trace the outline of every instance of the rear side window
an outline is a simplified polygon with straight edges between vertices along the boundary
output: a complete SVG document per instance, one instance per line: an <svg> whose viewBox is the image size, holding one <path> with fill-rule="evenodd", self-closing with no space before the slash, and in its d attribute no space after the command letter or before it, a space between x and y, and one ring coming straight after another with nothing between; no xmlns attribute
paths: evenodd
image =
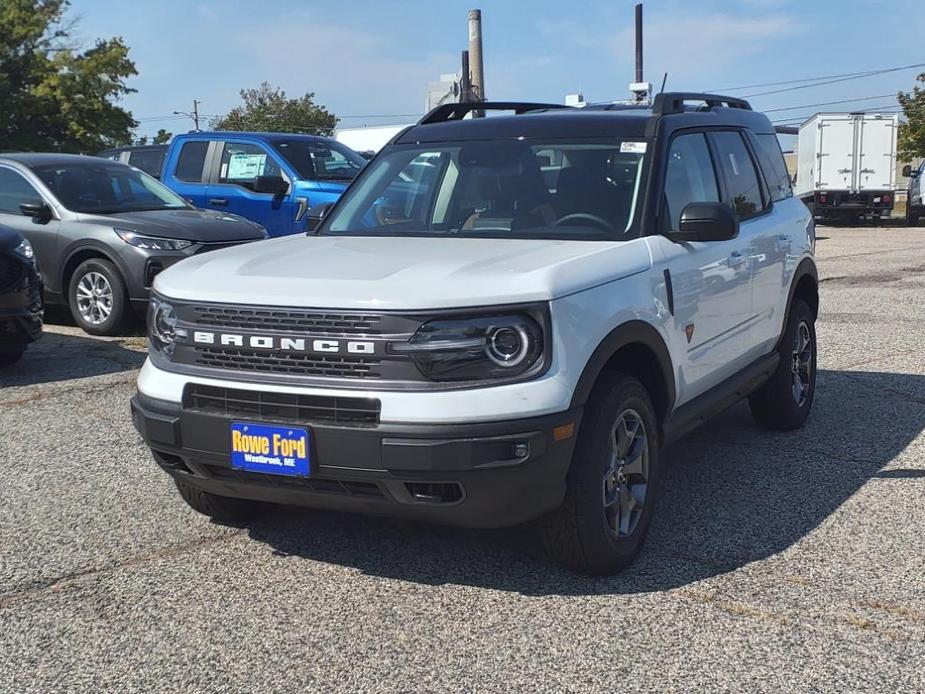
<svg viewBox="0 0 925 694"><path fill-rule="evenodd" d="M772 201L779 201L793 196L789 175L777 136L773 134L760 134L755 136L758 146L759 161L767 183Z"/></svg>
<svg viewBox="0 0 925 694"><path fill-rule="evenodd" d="M695 202L720 202L715 172L705 136L700 133L677 136L673 141L669 151L665 182L665 199L669 229L675 231L679 229L679 222L683 209L689 204Z"/></svg>
<svg viewBox="0 0 925 694"><path fill-rule="evenodd" d="M741 221L762 213L766 208L762 193L758 175L751 157L742 136L737 132L720 132L713 135L719 159L727 186L729 199Z"/></svg>
<svg viewBox="0 0 925 694"><path fill-rule="evenodd" d="M138 150L131 152L128 162L131 166L135 167L156 178L160 178L164 155L164 150Z"/></svg>
<svg viewBox="0 0 925 694"><path fill-rule="evenodd" d="M12 170L0 167L0 213L21 214L19 206L27 202L41 202L42 198L36 189L18 173Z"/></svg>
<svg viewBox="0 0 925 694"><path fill-rule="evenodd" d="M200 183L198 182L203 182L203 173L206 155L209 143L205 141L194 141L183 144L179 155L175 173L176 178L183 181Z"/></svg>

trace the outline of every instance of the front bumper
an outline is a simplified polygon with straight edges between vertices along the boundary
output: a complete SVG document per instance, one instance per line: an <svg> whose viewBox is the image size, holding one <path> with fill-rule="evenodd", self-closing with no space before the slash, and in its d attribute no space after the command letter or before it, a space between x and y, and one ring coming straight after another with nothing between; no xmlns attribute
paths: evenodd
<svg viewBox="0 0 925 694"><path fill-rule="evenodd" d="M35 269L30 267L25 272L22 280L14 287L0 292L0 347L19 349L41 337L43 326L43 286L41 276Z"/></svg>
<svg viewBox="0 0 925 694"><path fill-rule="evenodd" d="M176 403L153 399L139 392L131 401L133 422L163 470L197 488L220 495L284 504L398 517L470 527L504 527L528 521L560 506L565 492L565 478L571 459L581 414L580 408L552 415L499 422L464 424L381 424L365 427L294 421L275 421L312 429L312 477L298 478L244 472L230 467L230 423L243 418L203 412ZM515 455L516 444L527 444L525 454Z"/></svg>

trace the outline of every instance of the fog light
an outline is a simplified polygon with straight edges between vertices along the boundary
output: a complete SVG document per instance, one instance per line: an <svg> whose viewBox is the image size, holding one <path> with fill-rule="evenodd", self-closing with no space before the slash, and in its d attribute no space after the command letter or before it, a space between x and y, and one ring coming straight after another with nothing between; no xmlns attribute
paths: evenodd
<svg viewBox="0 0 925 694"><path fill-rule="evenodd" d="M529 442L515 442L512 446L512 457L520 459L521 458L525 458L529 456L530 450Z"/></svg>

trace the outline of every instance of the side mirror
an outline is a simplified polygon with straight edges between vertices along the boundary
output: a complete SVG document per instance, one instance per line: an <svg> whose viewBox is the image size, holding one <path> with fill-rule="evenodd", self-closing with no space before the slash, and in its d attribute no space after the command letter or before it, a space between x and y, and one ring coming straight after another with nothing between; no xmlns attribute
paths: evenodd
<svg viewBox="0 0 925 694"><path fill-rule="evenodd" d="M281 176L257 176L254 181L253 190L257 193L264 193L271 194L275 196L281 196L288 192L289 185Z"/></svg>
<svg viewBox="0 0 925 694"><path fill-rule="evenodd" d="M33 218L36 222L46 223L52 219L53 215L49 206L45 203L41 201L29 201L31 202L22 203L19 207L21 213L25 216Z"/></svg>
<svg viewBox="0 0 925 694"><path fill-rule="evenodd" d="M902 176L907 178L918 177L918 171L912 169L911 165L908 164L903 167L902 172Z"/></svg>
<svg viewBox="0 0 925 694"><path fill-rule="evenodd" d="M733 239L739 234L739 222L735 212L731 206L725 203L709 202L695 202L687 205L682 211L678 230L669 233L671 239L681 241L717 241Z"/></svg>
<svg viewBox="0 0 925 694"><path fill-rule="evenodd" d="M307 220L307 227L310 232L315 230L325 217L333 205L334 204L329 202L327 203L323 203L310 208L306 214Z"/></svg>

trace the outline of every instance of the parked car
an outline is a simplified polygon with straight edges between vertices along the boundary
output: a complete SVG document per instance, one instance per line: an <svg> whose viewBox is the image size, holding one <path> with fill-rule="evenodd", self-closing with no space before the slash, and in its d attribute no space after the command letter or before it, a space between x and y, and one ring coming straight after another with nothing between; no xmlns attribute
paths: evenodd
<svg viewBox="0 0 925 694"><path fill-rule="evenodd" d="M166 185L197 207L231 212L260 223L274 237L307 232L313 217L309 212L312 207L335 201L367 162L351 149L331 139L304 135L228 132L198 133L177 135L169 146L162 178Z"/></svg>
<svg viewBox="0 0 925 694"><path fill-rule="evenodd" d="M0 223L13 228L30 240L44 274L47 302L68 305L77 324L90 334L109 335L118 334L132 307L146 308L153 278L163 269L183 259L207 251L266 238L266 231L258 224L229 213L196 209L153 178L127 165L86 156L51 154L19 154L0 156Z"/></svg>
<svg viewBox="0 0 925 694"><path fill-rule="evenodd" d="M915 168L910 165L905 165L902 171L902 175L908 179L906 214L906 221L909 226L918 226L923 216L925 216L925 179L923 179L923 170L925 170L925 160Z"/></svg>
<svg viewBox="0 0 925 694"><path fill-rule="evenodd" d="M290 237L189 261L156 277L148 354L131 407L135 425L190 507L221 521L242 521L261 514L267 502L356 511L478 527L506 526L539 519L551 554L566 567L596 575L626 567L641 548L658 494L662 447L744 397L759 425L779 430L799 428L809 415L815 392L818 291L812 215L792 193L773 125L740 98L664 92L650 108L610 104L580 109L538 104L455 104L439 107L378 154L310 236ZM515 115L462 120L472 110L515 110ZM724 268L721 285L711 281L717 267Z"/></svg>
<svg viewBox="0 0 925 694"><path fill-rule="evenodd" d="M156 179L160 179L166 153L168 149L167 145L138 145L111 149L101 152L95 156L127 164L143 171Z"/></svg>
<svg viewBox="0 0 925 694"><path fill-rule="evenodd" d="M43 308L42 297L42 282L32 246L28 240L11 228L0 226L0 367L11 365L19 360L30 343L38 339L42 333Z"/></svg>

